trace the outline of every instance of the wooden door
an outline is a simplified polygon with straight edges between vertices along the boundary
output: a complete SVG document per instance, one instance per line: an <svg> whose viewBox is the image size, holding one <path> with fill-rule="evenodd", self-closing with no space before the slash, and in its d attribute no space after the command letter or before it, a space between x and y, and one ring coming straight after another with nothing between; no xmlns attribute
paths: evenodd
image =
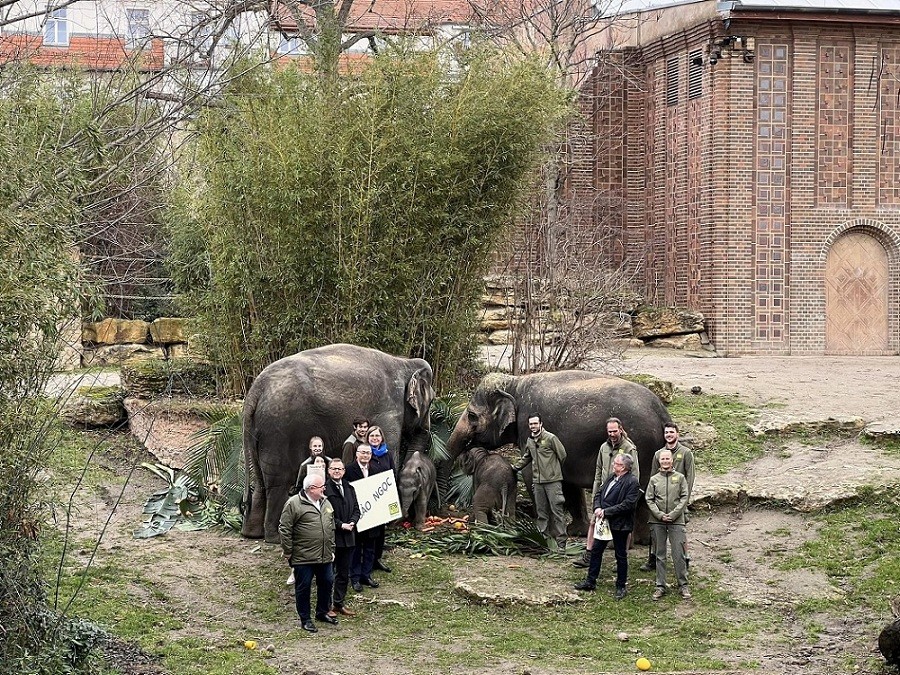
<svg viewBox="0 0 900 675"><path fill-rule="evenodd" d="M886 353L888 346L888 263L886 250L876 239L862 232L852 232L842 236L835 241L828 255L825 274L826 296L826 352L832 354L870 355Z"/></svg>

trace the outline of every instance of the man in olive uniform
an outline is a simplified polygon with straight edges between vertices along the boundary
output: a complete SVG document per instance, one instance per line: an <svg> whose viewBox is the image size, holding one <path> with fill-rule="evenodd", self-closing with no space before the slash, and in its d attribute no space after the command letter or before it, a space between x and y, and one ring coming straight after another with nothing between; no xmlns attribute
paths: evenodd
<svg viewBox="0 0 900 675"><path fill-rule="evenodd" d="M687 481L689 502L695 478L694 457L692 449L681 443L679 439L679 431L677 425L673 422L664 424L664 437L666 442L665 446L656 452L653 458L651 466L651 477L659 472L659 455L664 450L669 450L673 457L673 470L684 475ZM640 568L646 571L653 571L656 566L655 552L651 541L649 557L647 563ZM685 562L689 565L689 558L685 550ZM685 522L689 522L689 515L686 510L685 517Z"/></svg>
<svg viewBox="0 0 900 675"><path fill-rule="evenodd" d="M537 527L544 535L554 539L561 548L566 546L564 503L562 488L562 466L566 458L566 450L558 438L544 429L539 415L534 414L528 418L530 436L526 442L523 457L513 468L517 473L532 463L533 492L537 517Z"/></svg>
<svg viewBox="0 0 900 675"><path fill-rule="evenodd" d="M631 474L639 480L640 472L637 452L635 446L627 436L619 418L611 417L606 422L607 439L601 446L597 457L595 475L591 495L596 495L600 488L605 483L611 472L614 459L618 456L628 454L634 459ZM595 522L595 518L592 514L588 531L586 549L581 558L572 563L575 567L588 568L594 539L593 535Z"/></svg>
<svg viewBox="0 0 900 675"><path fill-rule="evenodd" d="M689 599L691 595L688 585L687 568L684 556L686 539L685 512L688 499L688 489L686 477L672 469L673 458L670 450L663 448L659 454L660 471L650 478L647 486L645 498L650 511L649 523L656 556L656 589L653 594L654 601L662 598L666 592L666 548L668 544L671 549L675 570L675 576L682 598Z"/></svg>

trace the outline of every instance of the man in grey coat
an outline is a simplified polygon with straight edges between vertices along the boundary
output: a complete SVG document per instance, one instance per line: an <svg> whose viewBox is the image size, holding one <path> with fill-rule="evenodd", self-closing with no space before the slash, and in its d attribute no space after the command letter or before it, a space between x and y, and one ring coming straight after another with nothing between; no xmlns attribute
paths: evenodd
<svg viewBox="0 0 900 675"><path fill-rule="evenodd" d="M317 602L315 615L317 620L334 625L338 623L338 618L327 615L331 608L335 538L334 510L330 502L324 497L325 481L320 475L312 474L304 478L302 491L287 500L280 519L279 535L284 557L294 570L296 607L303 629L311 633L319 632L310 615L311 592L312 578L316 579Z"/></svg>

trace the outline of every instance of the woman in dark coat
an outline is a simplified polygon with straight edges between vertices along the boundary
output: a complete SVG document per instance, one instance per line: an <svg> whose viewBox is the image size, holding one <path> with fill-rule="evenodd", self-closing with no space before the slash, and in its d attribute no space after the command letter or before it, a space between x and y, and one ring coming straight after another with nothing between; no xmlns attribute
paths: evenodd
<svg viewBox="0 0 900 675"><path fill-rule="evenodd" d="M615 597L618 601L625 597L628 572L627 549L629 535L633 529L634 515L641 492L638 479L631 473L635 459L629 454L619 454L613 460L613 471L594 496L593 502L594 514L598 524L606 521L611 532L615 553L617 572ZM575 585L576 590L592 591L595 589L602 561L602 556L608 542L595 534L595 538L586 580Z"/></svg>

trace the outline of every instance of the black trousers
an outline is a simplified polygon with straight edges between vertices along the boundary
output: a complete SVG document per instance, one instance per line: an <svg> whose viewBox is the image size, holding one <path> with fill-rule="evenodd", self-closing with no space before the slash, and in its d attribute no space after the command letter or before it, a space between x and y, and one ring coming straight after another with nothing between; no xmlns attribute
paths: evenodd
<svg viewBox="0 0 900 675"><path fill-rule="evenodd" d="M349 582L351 561L353 556L354 547L335 547L334 573L333 604L334 608L342 608L344 604Z"/></svg>
<svg viewBox="0 0 900 675"><path fill-rule="evenodd" d="M628 572L627 547L630 531L618 530L612 530L612 542L614 546L617 572L616 588L626 588ZM588 583L595 584L599 575L603 553L609 541L594 539L587 578Z"/></svg>

